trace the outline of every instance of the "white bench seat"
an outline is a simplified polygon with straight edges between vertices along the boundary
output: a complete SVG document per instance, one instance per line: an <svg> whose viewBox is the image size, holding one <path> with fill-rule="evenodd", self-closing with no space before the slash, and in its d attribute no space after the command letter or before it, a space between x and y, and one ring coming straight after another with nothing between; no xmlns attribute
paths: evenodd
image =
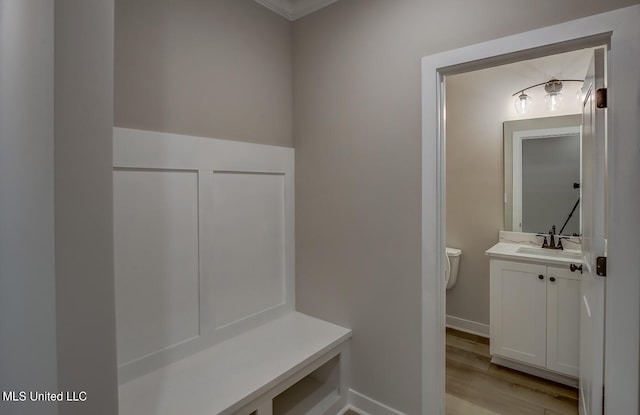
<svg viewBox="0 0 640 415"><path fill-rule="evenodd" d="M336 349L347 343L351 335L351 330L296 312L291 312L279 318L217 344L210 348L123 384L119 387L120 415L200 415L233 414L240 410L250 409L253 402L273 399L282 388L290 386L318 366L337 354ZM269 409L259 413L269 413Z"/></svg>

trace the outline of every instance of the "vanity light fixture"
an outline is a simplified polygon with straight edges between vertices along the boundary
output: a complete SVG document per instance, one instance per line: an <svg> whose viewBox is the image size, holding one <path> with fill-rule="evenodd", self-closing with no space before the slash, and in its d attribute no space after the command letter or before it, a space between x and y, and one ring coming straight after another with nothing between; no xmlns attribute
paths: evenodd
<svg viewBox="0 0 640 415"><path fill-rule="evenodd" d="M521 91L519 96L514 100L514 106L517 113L521 115L528 113L531 106L533 100L530 96L525 94L524 91Z"/></svg>
<svg viewBox="0 0 640 415"><path fill-rule="evenodd" d="M514 100L514 106L518 114L525 114L529 111L533 100L529 95L525 94L525 91L540 86L544 85L544 88L547 93L545 96L545 101L547 109L551 111L556 111L561 108L562 100L562 96L561 91L563 87L563 82L583 82L583 80L565 79L560 80L553 78L548 81L530 86L520 90L513 94Z"/></svg>

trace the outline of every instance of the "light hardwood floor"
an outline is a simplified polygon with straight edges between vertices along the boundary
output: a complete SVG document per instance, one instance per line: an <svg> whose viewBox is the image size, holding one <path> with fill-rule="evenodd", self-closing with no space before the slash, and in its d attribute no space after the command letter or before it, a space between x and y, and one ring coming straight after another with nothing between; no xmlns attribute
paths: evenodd
<svg viewBox="0 0 640 415"><path fill-rule="evenodd" d="M446 399L447 415L578 415L578 393L576 389L495 365L490 362L489 339L447 328L446 343ZM353 411L347 411L344 415L360 415Z"/></svg>
<svg viewBox="0 0 640 415"><path fill-rule="evenodd" d="M490 362L489 345L488 339L447 328L446 392L454 398L447 397L447 415L475 414L480 412L459 410L459 401L470 404L501 415L578 415L578 394L576 389L495 365Z"/></svg>

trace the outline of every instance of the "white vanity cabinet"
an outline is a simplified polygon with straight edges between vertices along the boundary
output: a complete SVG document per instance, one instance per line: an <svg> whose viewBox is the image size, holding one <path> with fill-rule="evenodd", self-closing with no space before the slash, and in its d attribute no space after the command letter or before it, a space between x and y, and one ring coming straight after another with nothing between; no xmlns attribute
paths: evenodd
<svg viewBox="0 0 640 415"><path fill-rule="evenodd" d="M578 377L579 340L579 307L580 295L579 274L573 273L567 267L553 266L533 263L490 259L491 295L490 323L491 349L492 356L505 359L548 370L567 376Z"/></svg>
<svg viewBox="0 0 640 415"><path fill-rule="evenodd" d="M551 370L578 378L579 355L580 323L580 273L571 272L568 268L547 267L547 348L546 367Z"/></svg>
<svg viewBox="0 0 640 415"><path fill-rule="evenodd" d="M490 345L491 354L542 367L546 367L546 337L547 315L546 298L547 294L546 283L546 266L535 264L522 263L498 260L490 260L491 288L490 331L491 340Z"/></svg>

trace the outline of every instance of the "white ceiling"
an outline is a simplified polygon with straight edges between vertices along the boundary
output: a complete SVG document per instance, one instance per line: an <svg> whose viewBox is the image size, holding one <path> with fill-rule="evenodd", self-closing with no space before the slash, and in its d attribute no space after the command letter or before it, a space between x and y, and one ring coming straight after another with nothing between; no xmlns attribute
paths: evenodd
<svg viewBox="0 0 640 415"><path fill-rule="evenodd" d="M339 0L253 0L262 5L292 21L296 19L316 11L333 3Z"/></svg>

